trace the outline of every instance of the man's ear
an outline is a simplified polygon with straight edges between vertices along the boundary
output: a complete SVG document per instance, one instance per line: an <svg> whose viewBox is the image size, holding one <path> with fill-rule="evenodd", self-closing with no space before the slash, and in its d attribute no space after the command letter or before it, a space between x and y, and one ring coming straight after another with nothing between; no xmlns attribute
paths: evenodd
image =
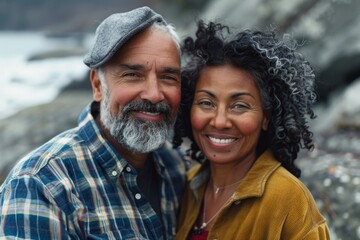
<svg viewBox="0 0 360 240"><path fill-rule="evenodd" d="M98 71L95 69L91 69L90 73L90 77L93 94L93 99L99 103L102 98L103 94L102 89L101 82L99 78Z"/></svg>

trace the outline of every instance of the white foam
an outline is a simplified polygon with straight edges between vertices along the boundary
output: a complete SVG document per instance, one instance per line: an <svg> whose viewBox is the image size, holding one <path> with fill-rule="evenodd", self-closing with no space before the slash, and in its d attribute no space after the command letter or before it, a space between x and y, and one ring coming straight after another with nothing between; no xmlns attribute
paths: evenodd
<svg viewBox="0 0 360 240"><path fill-rule="evenodd" d="M46 38L43 33L35 32L0 32L0 118L5 118L27 107L49 102L53 100L58 95L62 88L69 84L70 82L83 79L87 73L88 69L86 65L84 65L82 56L76 56L56 58L49 58L42 60L28 61L29 57L35 54L60 49L75 43L68 40L50 39Z"/></svg>

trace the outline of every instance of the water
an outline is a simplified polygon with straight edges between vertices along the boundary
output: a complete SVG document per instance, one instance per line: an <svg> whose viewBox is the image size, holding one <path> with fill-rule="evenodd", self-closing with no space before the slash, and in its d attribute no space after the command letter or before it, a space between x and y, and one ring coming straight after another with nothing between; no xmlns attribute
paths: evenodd
<svg viewBox="0 0 360 240"><path fill-rule="evenodd" d="M54 51L66 51L70 49L87 49L92 40L92 36L86 36L80 41L77 37L49 38L42 32L0 32L0 119L5 118L27 107L49 102L53 100L60 92L63 87L74 81L83 79L86 75L88 71L88 67L82 62L83 54L64 57L55 57L29 61L30 58L39 54L48 53Z"/></svg>

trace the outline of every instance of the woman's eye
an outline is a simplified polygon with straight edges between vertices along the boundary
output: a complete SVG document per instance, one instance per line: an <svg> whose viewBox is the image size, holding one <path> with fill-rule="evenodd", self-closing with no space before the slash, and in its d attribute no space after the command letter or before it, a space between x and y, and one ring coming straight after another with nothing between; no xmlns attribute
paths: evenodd
<svg viewBox="0 0 360 240"><path fill-rule="evenodd" d="M237 110L242 110L249 109L249 106L243 103L237 103L232 105L232 109Z"/></svg>
<svg viewBox="0 0 360 240"><path fill-rule="evenodd" d="M203 101L198 101L198 103L197 104L203 107L208 108L212 107L213 106L212 102L211 102L207 100L201 100Z"/></svg>

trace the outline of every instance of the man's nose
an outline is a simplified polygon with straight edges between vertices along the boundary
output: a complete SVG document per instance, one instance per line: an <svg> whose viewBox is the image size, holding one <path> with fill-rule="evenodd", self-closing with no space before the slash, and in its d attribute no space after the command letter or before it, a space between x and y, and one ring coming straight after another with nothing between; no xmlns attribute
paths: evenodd
<svg viewBox="0 0 360 240"><path fill-rule="evenodd" d="M150 76L146 81L146 83L140 97L143 99L147 100L152 103L157 103L163 101L164 99L163 88L162 90L161 84L156 76Z"/></svg>

